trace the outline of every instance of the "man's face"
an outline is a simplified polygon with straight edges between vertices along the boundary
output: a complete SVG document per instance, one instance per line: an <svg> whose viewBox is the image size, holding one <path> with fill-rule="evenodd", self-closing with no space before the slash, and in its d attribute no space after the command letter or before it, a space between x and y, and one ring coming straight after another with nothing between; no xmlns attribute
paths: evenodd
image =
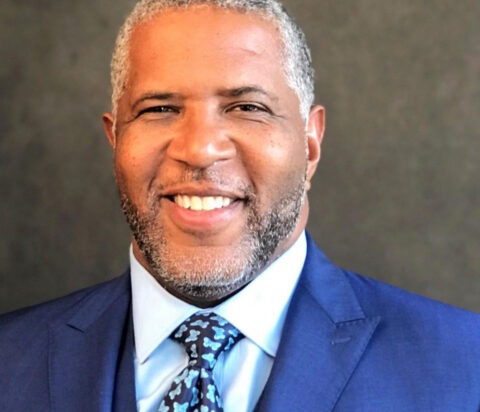
<svg viewBox="0 0 480 412"><path fill-rule="evenodd" d="M133 232L135 255L160 283L177 296L201 306L217 302L240 288L293 243L305 226L308 210L304 194L319 158L319 146L323 129L323 109L317 108L312 111L307 132L299 111L299 100L287 83L283 70L282 44L275 26L259 16L228 11L210 6L195 6L184 9L171 9L136 27L131 37L130 64L127 87L118 105L116 136L111 115L104 115L105 128L114 150L116 176L124 210Z"/></svg>

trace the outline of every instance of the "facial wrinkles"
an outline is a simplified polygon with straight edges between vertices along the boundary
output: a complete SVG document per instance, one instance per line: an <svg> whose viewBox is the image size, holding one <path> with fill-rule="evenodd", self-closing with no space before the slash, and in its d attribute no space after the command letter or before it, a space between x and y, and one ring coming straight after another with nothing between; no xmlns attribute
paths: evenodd
<svg viewBox="0 0 480 412"><path fill-rule="evenodd" d="M148 196L148 203L152 211L154 210L158 213L161 204L160 200L165 197L184 207L196 210L200 210L204 209L203 205L192 205L184 206L184 203L189 204L192 198L200 202L204 201L205 206L212 200L219 198L221 203L218 207L228 206L232 201L239 200L249 204L255 197L254 189L251 184L247 184L237 177L232 176L227 179L219 172L213 168L201 169L193 169L189 167L183 167L178 173L177 177L162 178L162 180L157 182L153 181ZM193 183L197 187L210 187L212 193L206 196L195 195L175 191L175 188L188 186ZM231 194L232 198L225 197L214 192ZM205 207L210 210L215 207Z"/></svg>
<svg viewBox="0 0 480 412"><path fill-rule="evenodd" d="M268 53L240 58L225 71L223 63L231 60L231 54L218 49L217 43L205 47L186 35L187 29L179 24L176 30L187 37L186 42L196 50L208 50L209 62L197 53L191 54L177 44L157 44L164 54L186 52L180 61L151 56L156 47L138 47L139 58L134 61L140 75L132 83L132 90L149 90L153 81L159 82L163 90L185 91L192 90L196 92L224 90L241 85L258 84L267 85L278 94L281 113L294 111L295 115L277 122L267 111L244 114L237 105L222 112L223 118L197 117L190 109L188 117L177 116L178 112L162 116L146 115L128 129L123 127L116 151L116 174L123 208L140 252L139 257L153 276L165 287L178 297L208 304L228 296L251 280L294 241L291 235L302 229L298 219L302 211L302 226L307 215L302 210L305 192L307 162L301 141L304 136L301 119L296 110L296 97L286 83L276 59ZM216 196L222 193L232 197L236 203L225 210L202 212L195 208L188 210L175 196L187 196L191 202L197 194ZM243 16L212 13L217 20L228 26L224 38L242 38L242 32L230 33L230 20L244 20ZM269 51L278 48L278 44L271 44L271 27L264 25L257 38ZM162 24L136 32L139 44L149 36L148 29L161 33ZM202 28L213 39L221 24ZM205 149L213 141L217 152L210 152ZM245 21L240 26L248 32L251 24ZM223 150L227 141L235 150ZM199 107L206 110L207 106L204 100ZM180 123L186 118L193 123ZM229 134L222 134L224 125Z"/></svg>
<svg viewBox="0 0 480 412"><path fill-rule="evenodd" d="M184 167L178 172L180 176L173 178L167 178L153 184L158 192L161 193L172 187L183 184L187 184L193 182L199 184L204 184L208 183L220 188L228 188L233 189L238 192L243 193L245 197L254 197L254 191L252 186L245 183L240 179L232 176L227 179L219 172L211 168L196 168Z"/></svg>
<svg viewBox="0 0 480 412"><path fill-rule="evenodd" d="M229 295L253 279L268 263L280 242L292 233L296 225L305 196L306 172L296 182L292 182L289 188L270 209L262 213L258 198L254 194L250 187L243 188L246 198L245 204L248 209L248 215L245 229L237 247L227 254L222 254L222 247L217 247L217 255L213 249L206 253L200 250L184 250L180 252L167 242L164 228L157 218L160 205L159 197L151 193L149 197L148 210L140 212L120 183L119 188L122 207L138 246L145 257L155 278L164 286L192 298L212 299ZM186 170L180 180L185 183L195 177L199 182L208 175L209 182L219 183L222 179L213 173L200 170ZM159 188L165 188L170 184L163 183Z"/></svg>

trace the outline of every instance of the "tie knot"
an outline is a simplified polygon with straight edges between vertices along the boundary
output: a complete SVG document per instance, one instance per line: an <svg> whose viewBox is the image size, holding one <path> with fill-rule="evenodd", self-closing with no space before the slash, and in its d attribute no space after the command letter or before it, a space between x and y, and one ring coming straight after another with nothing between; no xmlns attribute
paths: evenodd
<svg viewBox="0 0 480 412"><path fill-rule="evenodd" d="M243 336L236 328L223 318L213 313L196 313L189 318L178 327L172 334L172 338L182 344L185 348L189 357L189 365L196 368L213 369L220 354L229 350L234 344L240 340Z"/></svg>

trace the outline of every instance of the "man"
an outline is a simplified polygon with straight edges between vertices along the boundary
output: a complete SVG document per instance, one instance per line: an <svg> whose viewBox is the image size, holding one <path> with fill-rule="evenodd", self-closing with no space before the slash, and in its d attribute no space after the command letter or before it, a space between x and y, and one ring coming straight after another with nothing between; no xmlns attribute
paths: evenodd
<svg viewBox="0 0 480 412"><path fill-rule="evenodd" d="M0 321L0 409L11 411L190 411L221 410L234 411L478 411L480 406L480 322L477 315L422 298L333 266L304 232L308 214L307 192L318 162L325 124L323 107L313 105L313 79L310 58L302 33L274 0L220 0L202 1L146 0L139 2L120 31L112 61L113 111L102 118L114 155L115 171L122 205L133 234L129 272L112 281L45 304L4 315ZM222 353L201 352L207 347ZM204 336L211 328L216 334Z"/></svg>

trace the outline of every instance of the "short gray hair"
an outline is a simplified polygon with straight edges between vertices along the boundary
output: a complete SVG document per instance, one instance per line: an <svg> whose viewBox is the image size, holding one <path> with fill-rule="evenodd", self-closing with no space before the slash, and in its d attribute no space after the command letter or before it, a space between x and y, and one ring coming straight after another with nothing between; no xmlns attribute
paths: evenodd
<svg viewBox="0 0 480 412"><path fill-rule="evenodd" d="M129 50L131 35L136 25L150 19L163 10L170 8L184 8L196 4L210 4L221 8L230 9L244 13L256 13L276 24L280 32L284 47L284 67L287 83L297 95L300 101L300 112L304 120L308 119L309 112L314 100L314 72L312 64L310 51L306 42L305 34L277 0L140 0L133 9L122 26L117 37L111 63L112 103L112 111L115 118L117 113L117 104L125 89L128 80L129 62Z"/></svg>

